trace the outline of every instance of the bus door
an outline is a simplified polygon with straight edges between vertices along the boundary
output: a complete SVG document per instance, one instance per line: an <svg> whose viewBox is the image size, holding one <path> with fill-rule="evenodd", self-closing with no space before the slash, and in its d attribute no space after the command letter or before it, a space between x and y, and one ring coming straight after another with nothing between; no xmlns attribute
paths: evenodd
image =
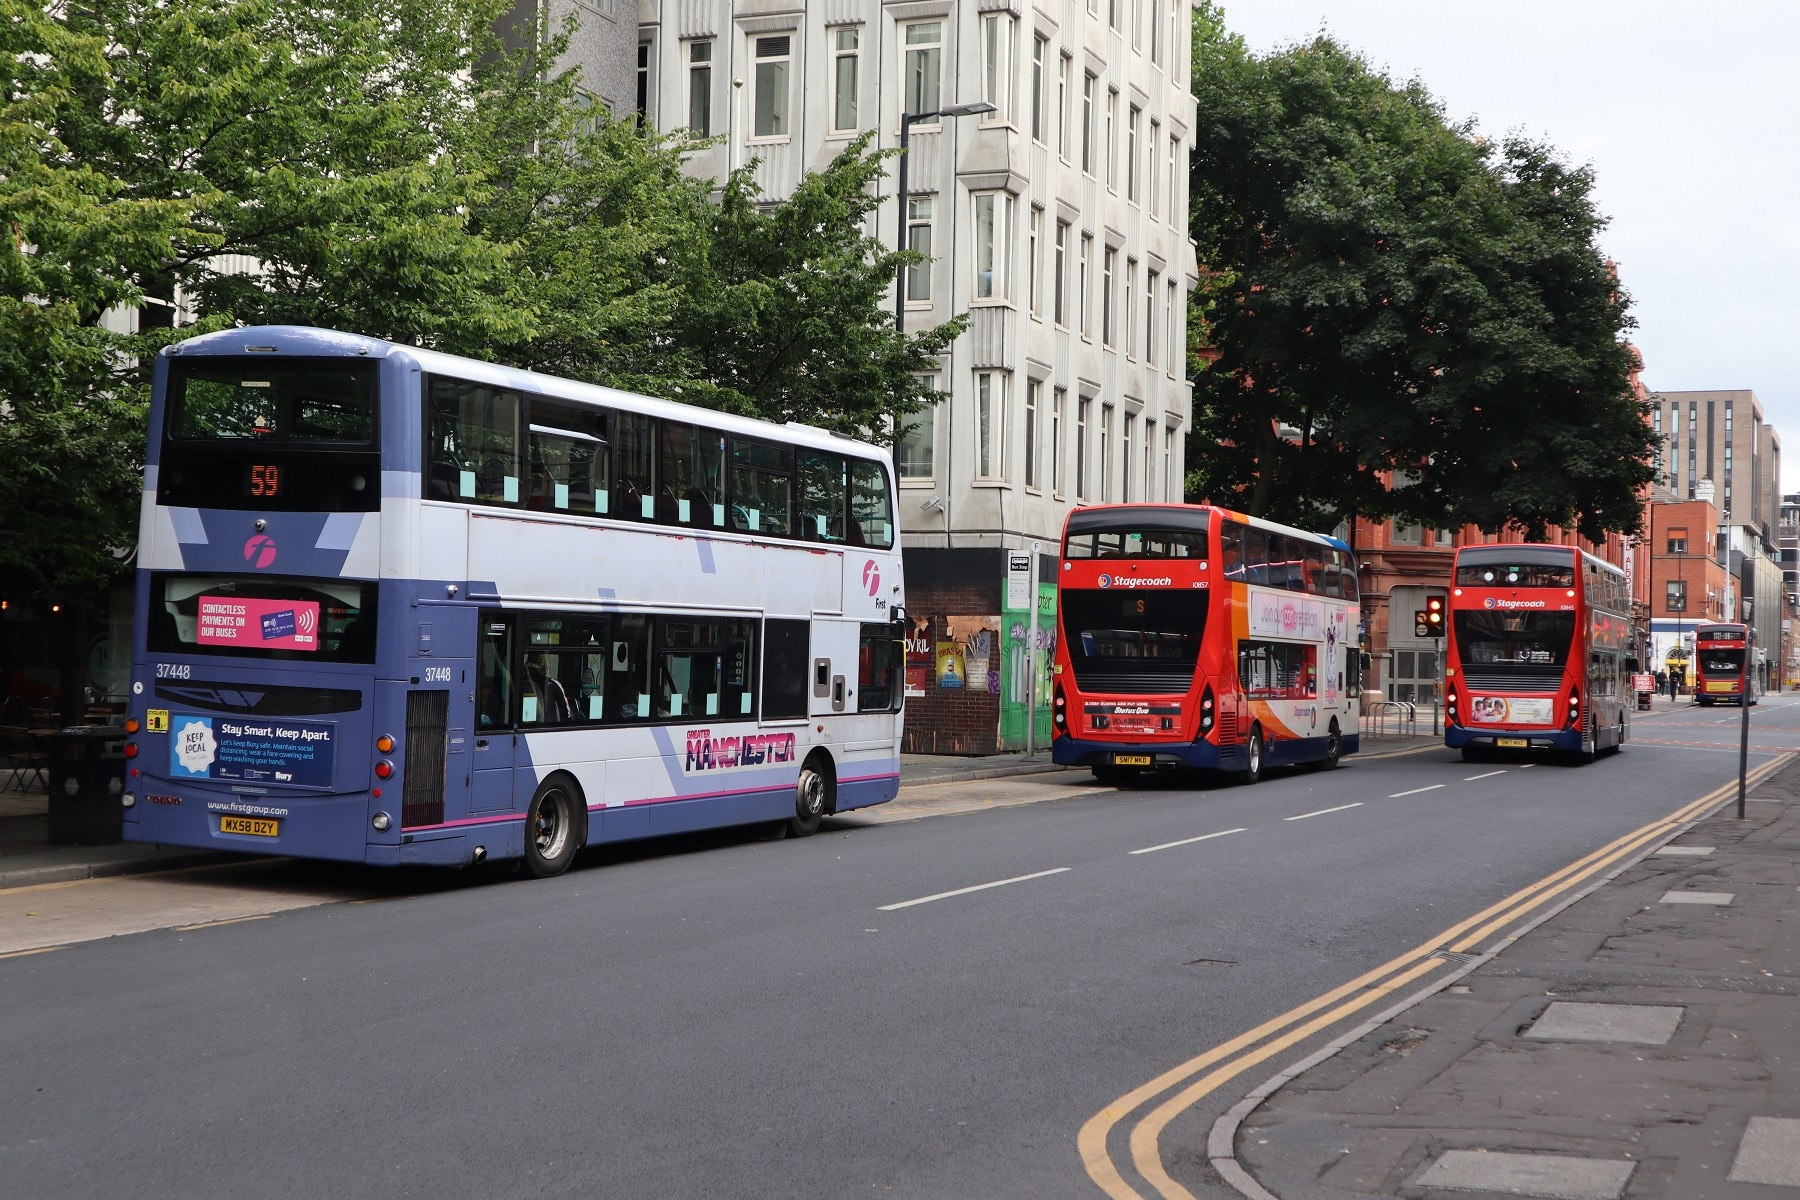
<svg viewBox="0 0 1800 1200"><path fill-rule="evenodd" d="M518 739L514 723L517 707L515 669L516 624L504 612L486 611L481 613L476 645L475 684L470 733L474 746L469 756L472 768L468 805L470 813L509 811L513 806L514 771Z"/></svg>
<svg viewBox="0 0 1800 1200"><path fill-rule="evenodd" d="M469 734L473 684L474 611L447 607L415 609L416 635L407 666L409 680L405 702L405 767L403 781L403 828L438 824L466 813L470 777Z"/></svg>

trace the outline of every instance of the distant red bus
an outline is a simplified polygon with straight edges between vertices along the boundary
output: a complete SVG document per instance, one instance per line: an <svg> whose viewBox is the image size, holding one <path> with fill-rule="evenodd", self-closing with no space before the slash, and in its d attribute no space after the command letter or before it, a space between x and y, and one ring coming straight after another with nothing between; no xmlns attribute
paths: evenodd
<svg viewBox="0 0 1800 1200"><path fill-rule="evenodd" d="M1473 761L1499 749L1555 749L1589 761L1600 751L1617 749L1629 738L1631 620L1629 581L1622 570L1574 547L1549 545L1491 545L1459 548L1455 559L1446 652L1446 744Z"/></svg>
<svg viewBox="0 0 1800 1200"><path fill-rule="evenodd" d="M1066 521L1060 562L1052 753L1056 763L1089 767L1102 782L1126 783L1145 771L1198 768L1230 771L1254 783L1266 766L1299 763L1330 766L1359 747L1360 652L1354 641L1357 598L1355 562L1343 542L1208 506L1143 504L1077 508Z"/></svg>
<svg viewBox="0 0 1800 1200"><path fill-rule="evenodd" d="M1700 705L1709 706L1715 703L1757 704L1755 672L1750 667L1751 634L1748 626L1742 623L1702 623L1696 629L1694 696Z"/></svg>

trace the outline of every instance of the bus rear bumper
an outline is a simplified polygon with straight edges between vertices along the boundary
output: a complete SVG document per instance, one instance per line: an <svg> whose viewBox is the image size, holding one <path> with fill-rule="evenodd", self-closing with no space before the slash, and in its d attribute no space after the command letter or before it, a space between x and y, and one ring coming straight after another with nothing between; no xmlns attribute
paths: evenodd
<svg viewBox="0 0 1800 1200"><path fill-rule="evenodd" d="M1518 747L1500 747L1499 739L1524 739L1527 749L1550 749L1562 751L1581 751L1582 739L1579 729L1550 730L1546 729L1512 730L1475 729L1452 724L1445 728L1445 745L1449 748L1458 749L1470 746L1493 749Z"/></svg>
<svg viewBox="0 0 1800 1200"><path fill-rule="evenodd" d="M1113 765L1115 755L1149 755L1152 760L1150 769L1186 769L1217 770L1238 764L1224 761L1217 746L1209 742L1183 743L1115 743L1078 739L1062 736L1055 739L1052 746L1052 761L1060 765L1086 767Z"/></svg>

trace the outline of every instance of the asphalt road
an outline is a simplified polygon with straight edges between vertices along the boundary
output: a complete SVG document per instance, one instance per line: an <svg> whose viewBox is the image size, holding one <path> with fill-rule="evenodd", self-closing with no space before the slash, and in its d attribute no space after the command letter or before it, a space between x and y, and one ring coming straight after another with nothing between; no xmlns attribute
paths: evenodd
<svg viewBox="0 0 1800 1200"><path fill-rule="evenodd" d="M86 902L85 932L58 951L0 959L0 1194L33 1197L147 1196L1097 1197L1076 1148L1077 1130L1111 1101L1185 1059L1346 981L1599 846L1698 797L1736 773L1736 711L1686 709L1638 718L1625 753L1582 768L1519 762L1472 766L1445 750L1274 775L1255 788L1162 786L1114 794L1058 776L989 784L995 804L918 820L838 819L810 841L767 842L736 835L665 842L592 856L563 878L545 882L388 875L311 866L240 869L202 885L239 897L218 922L176 922L198 910L184 893L161 928L99 936L159 924L157 884L106 893L103 880L40 894L39 909ZM1281 1064L1278 1058L1204 1099L1161 1142L1168 1171L1197 1196L1232 1196L1203 1167L1200 1142L1211 1119ZM1752 765L1800 745L1800 706L1781 696L1753 710ZM195 885L192 874L165 878L169 896ZM0 908L0 939L23 918Z"/></svg>

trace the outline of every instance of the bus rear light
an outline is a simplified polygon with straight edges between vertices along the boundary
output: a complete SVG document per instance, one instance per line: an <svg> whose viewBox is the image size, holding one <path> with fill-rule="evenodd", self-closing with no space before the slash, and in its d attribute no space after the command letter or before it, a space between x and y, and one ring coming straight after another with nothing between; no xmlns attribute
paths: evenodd
<svg viewBox="0 0 1800 1200"><path fill-rule="evenodd" d="M1201 711L1199 732L1202 737L1211 732L1214 725L1215 715L1215 700L1212 688L1208 685L1203 693L1200 706Z"/></svg>
<svg viewBox="0 0 1800 1200"><path fill-rule="evenodd" d="M390 828L391 822L391 818L389 814L385 812L377 812L372 819L372 826L378 832L385 832Z"/></svg>
<svg viewBox="0 0 1800 1200"><path fill-rule="evenodd" d="M138 721L134 718L129 718L125 723L124 727L126 734L136 734L140 727Z"/></svg>
<svg viewBox="0 0 1800 1200"><path fill-rule="evenodd" d="M1446 716L1452 723L1456 723L1458 718L1458 696L1453 686L1446 691Z"/></svg>
<svg viewBox="0 0 1800 1200"><path fill-rule="evenodd" d="M385 755L393 752L396 743L391 735L382 735L376 739L375 746L378 752Z"/></svg>
<svg viewBox="0 0 1800 1200"><path fill-rule="evenodd" d="M123 752L126 758L131 759L137 757L138 753L138 748L135 742L127 741L124 746Z"/></svg>
<svg viewBox="0 0 1800 1200"><path fill-rule="evenodd" d="M1567 700L1568 710L1566 724L1571 726L1577 722L1580 710L1580 698L1578 690L1572 689Z"/></svg>
<svg viewBox="0 0 1800 1200"><path fill-rule="evenodd" d="M380 760L375 764L374 772L377 777L384 780L391 778L394 770L393 764L387 760Z"/></svg>
<svg viewBox="0 0 1800 1200"><path fill-rule="evenodd" d="M1054 693L1053 721L1056 728L1063 733L1067 732L1066 698L1060 686Z"/></svg>

